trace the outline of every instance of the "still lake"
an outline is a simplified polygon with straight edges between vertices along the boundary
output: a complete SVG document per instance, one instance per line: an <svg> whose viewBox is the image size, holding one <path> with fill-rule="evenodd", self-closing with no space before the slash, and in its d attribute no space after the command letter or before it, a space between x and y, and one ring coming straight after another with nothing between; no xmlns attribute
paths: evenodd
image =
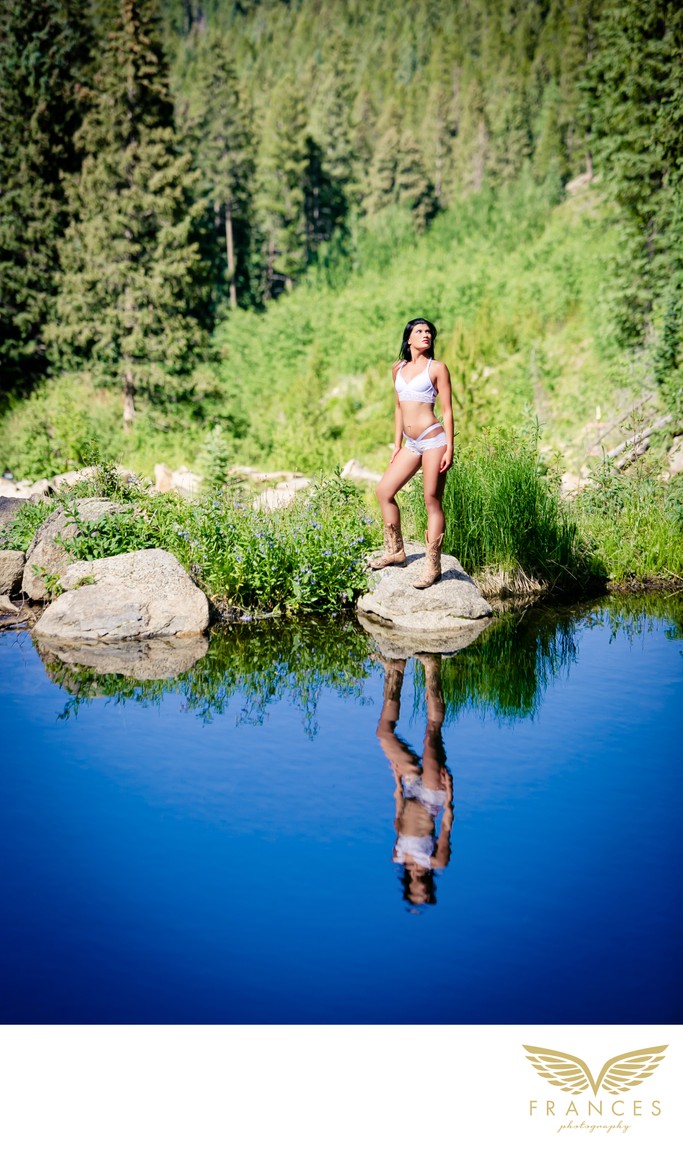
<svg viewBox="0 0 683 1150"><path fill-rule="evenodd" d="M135 682L117 674L67 667L37 651L27 631L1 634L3 763L0 773L0 1021L8 1023L676 1023L683 1022L683 778L683 604L680 597L609 598L575 608L535 609L496 621L468 648L452 658L381 662L372 641L353 623L247 624L214 635L207 656L170 682Z"/></svg>

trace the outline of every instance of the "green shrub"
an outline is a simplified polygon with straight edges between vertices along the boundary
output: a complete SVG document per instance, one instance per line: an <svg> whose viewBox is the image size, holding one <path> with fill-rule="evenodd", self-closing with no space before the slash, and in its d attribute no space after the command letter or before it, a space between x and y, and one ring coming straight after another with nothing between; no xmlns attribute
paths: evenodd
<svg viewBox="0 0 683 1150"><path fill-rule="evenodd" d="M257 611L335 611L349 604L367 587L365 556L376 540L371 518L366 512L363 494L337 474L323 478L301 493L290 507L274 510L255 510L229 495L214 494L194 503L176 495L141 495L137 504L88 524L81 521L76 507L72 504L68 519L79 527L78 535L64 544L73 559L97 559L144 548L161 547L174 554L209 596L219 604Z"/></svg>
<svg viewBox="0 0 683 1150"><path fill-rule="evenodd" d="M77 526L77 534L72 538L64 541L64 546L73 561L84 560L90 561L124 553L159 546L156 535L142 508L131 506L113 514L104 516L94 521L85 522L81 519L76 503L67 505L67 523Z"/></svg>
<svg viewBox="0 0 683 1150"><path fill-rule="evenodd" d="M255 511L234 500L211 498L196 506L190 520L176 533L189 547L187 558L191 570L212 597L248 609L322 611L335 610L353 601L366 587L365 555L370 545L370 517L366 515L362 495L337 474L313 484L285 510Z"/></svg>
<svg viewBox="0 0 683 1150"><path fill-rule="evenodd" d="M24 501L17 511L10 523L3 525L0 529L0 549L26 551L37 530L55 509L55 502L45 499L35 503L28 500Z"/></svg>

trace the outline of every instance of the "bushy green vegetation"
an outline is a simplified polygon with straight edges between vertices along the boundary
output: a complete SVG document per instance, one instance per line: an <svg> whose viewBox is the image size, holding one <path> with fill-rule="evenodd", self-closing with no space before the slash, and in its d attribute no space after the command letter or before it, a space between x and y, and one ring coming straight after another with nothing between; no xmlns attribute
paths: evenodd
<svg viewBox="0 0 683 1150"><path fill-rule="evenodd" d="M212 439L220 438L221 467L234 463L289 467L311 473L357 458L379 472L385 466L393 427L393 395L390 372L406 317L426 310L440 330L436 353L451 366L458 433L465 440L485 425L519 426L536 406L547 420L547 445L556 446L592 416L597 402L607 403L613 391L630 387L627 379L611 385L608 370L617 353L604 305L607 271L615 239L592 193L554 207L551 192L528 176L499 191L484 191L442 214L425 235L417 238L407 216L394 208L354 234L352 248L332 269L311 271L298 288L280 297L261 315L239 309L215 333L220 365L195 372L188 382L189 397L162 411L140 402L137 420L127 437L121 432L119 400L97 388L85 374L52 380L0 422L0 451L14 473L38 477L79 465L93 439L137 471L150 476L155 462L194 464L201 474L213 476Z"/></svg>
<svg viewBox="0 0 683 1150"><path fill-rule="evenodd" d="M365 509L362 496L355 487L335 475L311 485L289 507L275 511L255 510L240 498L218 491L201 500L190 502L177 495L146 495L142 492L126 508L90 523L80 521L76 504L67 499L68 519L78 526L78 535L64 544L73 560L92 560L145 548L160 547L174 554L219 608L281 612L336 611L350 604L367 586L365 556L378 536ZM98 485L86 485L88 494L103 493Z"/></svg>
<svg viewBox="0 0 683 1150"><path fill-rule="evenodd" d="M658 460L639 459L627 470L620 470L606 458L574 501L560 496L559 477L547 468L537 451L537 432L518 433L502 430L485 434L457 450L443 498L447 524L445 550L455 554L488 594L522 594L542 588L572 595L606 584L629 586L659 582L675 585L683 583L683 480L677 476L665 484L660 480ZM404 497L407 522L421 538L426 526L420 476L411 482Z"/></svg>
<svg viewBox="0 0 683 1150"><path fill-rule="evenodd" d="M42 500L36 503L26 500L21 506L11 521L0 526L0 550L18 550L25 551L31 542L37 530L55 509L53 502L49 500Z"/></svg>
<svg viewBox="0 0 683 1150"><path fill-rule="evenodd" d="M94 475L54 498L24 505L0 537L0 547L25 549L38 526L59 505L79 532L64 544L73 560L93 560L139 549L161 547L175 555L226 618L239 613L337 612L351 605L368 587L367 555L380 543L377 511L369 512L364 494L337 473L314 483L284 509L256 510L240 487L218 488L194 502L175 494L156 495L144 484L123 478L110 463L98 464ZM455 554L489 597L536 595L540 591L575 597L608 584L630 586L658 581L672 585L683 584L683 482L674 479L666 488L644 462L628 475L604 464L594 483L572 502L560 497L558 477L545 469L537 449L537 431L513 434L500 429L458 450L446 483L444 507L448 523L444 551ZM401 495L406 535L422 536L426 525L420 474ZM121 509L94 522L80 521L76 498L89 496L106 497L118 502Z"/></svg>

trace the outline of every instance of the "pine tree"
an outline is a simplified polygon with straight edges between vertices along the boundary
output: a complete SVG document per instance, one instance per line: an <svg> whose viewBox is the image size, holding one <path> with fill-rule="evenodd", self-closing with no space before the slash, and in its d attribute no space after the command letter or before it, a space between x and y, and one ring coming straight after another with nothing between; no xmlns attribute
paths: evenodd
<svg viewBox="0 0 683 1150"><path fill-rule="evenodd" d="M654 301L667 286L671 261L670 228L681 179L682 138L680 114L680 57L683 50L682 23L678 4L669 0L653 5L646 0L617 0L607 6L597 26L597 48L589 67L586 88L596 166L602 172L606 187L621 209L622 240L618 273L621 306L618 318L624 339L640 341L650 318ZM678 131L675 117L668 114L679 103Z"/></svg>
<svg viewBox="0 0 683 1150"><path fill-rule="evenodd" d="M425 112L420 130L420 139L423 143L426 154L432 158L432 179L436 200L443 206L447 205L453 178L453 146L457 136L460 110L460 74L458 68L453 68L448 84L444 83L441 75L442 65L437 79L430 87L429 97L425 103Z"/></svg>
<svg viewBox="0 0 683 1150"><path fill-rule="evenodd" d="M191 201L195 180L191 172L191 156L179 150L173 124L164 59L157 32L156 5L149 0L121 0L117 19L105 42L88 112L76 139L85 156L80 174L69 183L69 203L74 218L60 247L61 267L56 321L50 332L64 364L78 366L87 360L100 379L122 385L124 427L129 428L135 415L135 393L144 392L156 399L175 394L182 376L206 349L206 337L198 321L200 260L192 228L202 206Z"/></svg>
<svg viewBox="0 0 683 1150"><path fill-rule="evenodd" d="M368 178L368 191L364 203L365 212L371 214L395 202L409 209L418 228L423 228L436 212L437 204L433 186L426 172L423 156L412 134L399 126L397 109L391 109L388 115L389 123L377 146Z"/></svg>
<svg viewBox="0 0 683 1150"><path fill-rule="evenodd" d="M212 206L216 246L222 248L225 272L223 279L228 286L230 306L235 308L238 297L238 282L247 295L255 162L255 142L252 127L253 112L241 87L224 37L213 33L196 36L190 91L181 117L183 133L201 176L200 188Z"/></svg>
<svg viewBox="0 0 683 1150"><path fill-rule="evenodd" d="M270 112L265 127L263 149L259 170L258 206L262 239L264 274L264 290L267 299L276 296L303 272L307 261L306 193L305 184L310 158L305 100L292 81L286 79L274 90Z"/></svg>
<svg viewBox="0 0 683 1150"><path fill-rule="evenodd" d="M48 357L42 329L50 313L55 289L56 242L66 223L61 171L73 171L78 164L71 138L80 121L79 92L88 76L90 34L81 14L82 6L73 0L36 0L28 6L17 0L2 0L0 43L0 188L3 196L0 217L0 357L2 388L23 388L47 369Z"/></svg>

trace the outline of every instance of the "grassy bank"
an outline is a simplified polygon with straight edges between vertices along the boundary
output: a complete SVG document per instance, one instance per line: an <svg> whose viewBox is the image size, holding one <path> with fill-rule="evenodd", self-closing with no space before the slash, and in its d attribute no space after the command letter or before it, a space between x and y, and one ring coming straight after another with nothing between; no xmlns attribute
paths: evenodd
<svg viewBox="0 0 683 1150"><path fill-rule="evenodd" d="M365 494L335 473L312 484L286 509L253 510L250 497L238 490L218 489L193 502L174 494L150 494L145 484L125 482L111 464L99 464L96 476L55 499L25 504L0 541L0 547L25 549L40 523L58 503L66 506L80 533L66 545L72 558L90 560L148 547L161 547L173 553L227 618L234 612L335 612L348 606L367 589L366 555L379 545L381 525ZM536 431L513 433L490 432L458 450L443 498L448 523L444 550L457 556L488 597L525 596L549 592L577 598L611 584L632 587L658 582L683 586L683 477L662 484L645 459L625 473L604 465L595 482L572 502L560 496L559 478L540 461ZM426 522L419 474L400 497L407 536L423 537ZM122 503L122 510L93 523L79 523L74 498L98 495Z"/></svg>
<svg viewBox="0 0 683 1150"><path fill-rule="evenodd" d="M484 594L537 592L542 589L580 591L597 575L594 552L583 538L571 507L559 497L557 478L544 474L538 452L538 432L514 433L501 430L485 434L458 449L446 484L443 503L447 526L444 548L458 557L467 571L474 573ZM406 499L409 522L421 538L426 524L421 475L410 484Z"/></svg>
<svg viewBox="0 0 683 1150"><path fill-rule="evenodd" d="M524 433L500 430L486 433L458 448L443 496L447 525L444 549L457 556L488 596L556 591L565 594L580 594L602 585L640 586L649 582L683 582L683 476L662 483L657 464L644 457L624 472L606 460L576 500L561 497L559 476L545 466L539 454L537 428ZM420 475L410 483L403 500L410 531L423 538L426 522Z"/></svg>
<svg viewBox="0 0 683 1150"><path fill-rule="evenodd" d="M97 559L145 548L162 548L174 554L220 611L229 617L231 610L267 612L334 612L349 604L366 588L365 555L378 537L360 491L336 474L311 485L290 507L277 511L257 510L238 492L215 492L193 502L174 494L151 495L144 485L123 481L111 465L99 465L97 477L72 488L58 499L25 504L0 540L1 547L25 549L40 523L59 505L66 506L69 520L79 527L78 535L64 543L72 561ZM102 496L123 504L121 510L90 523L80 522L75 498Z"/></svg>

